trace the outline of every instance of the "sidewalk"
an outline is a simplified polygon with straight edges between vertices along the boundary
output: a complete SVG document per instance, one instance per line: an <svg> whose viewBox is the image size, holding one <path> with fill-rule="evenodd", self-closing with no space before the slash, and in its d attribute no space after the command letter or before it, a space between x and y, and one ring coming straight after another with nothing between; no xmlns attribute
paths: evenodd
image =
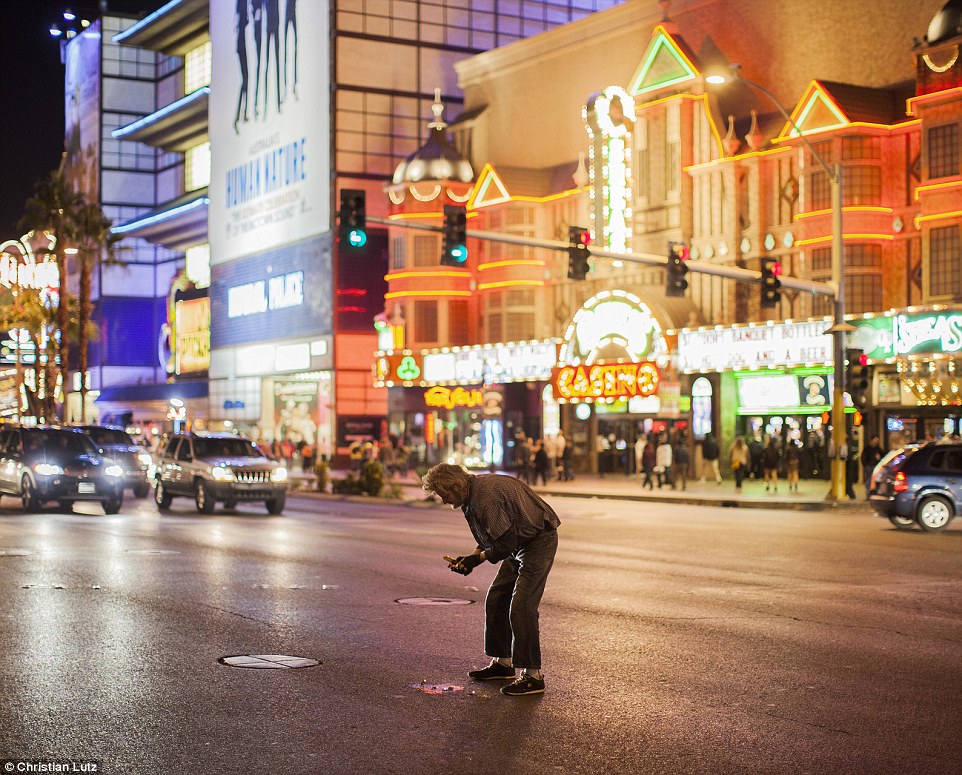
<svg viewBox="0 0 962 775"><path fill-rule="evenodd" d="M557 480L534 486L536 491L545 496L611 499L635 501L649 501L738 508L767 508L805 510L868 510L863 485L855 485L856 499L835 503L826 498L831 486L828 480L799 480L798 493L789 492L787 483L780 480L777 492L766 492L764 482L760 480L745 480L741 494L735 492L734 480L725 480L720 484L710 481L689 480L686 490L676 490L667 485L660 489L642 489L639 478L622 474L611 474L601 477L595 474L585 474L567 482ZM399 485L404 501L423 501L426 497L415 474L411 471L408 475L389 480ZM332 478L343 478L347 471L333 471ZM298 494L320 494L307 489L297 489ZM291 480L296 481L302 477L293 475Z"/></svg>

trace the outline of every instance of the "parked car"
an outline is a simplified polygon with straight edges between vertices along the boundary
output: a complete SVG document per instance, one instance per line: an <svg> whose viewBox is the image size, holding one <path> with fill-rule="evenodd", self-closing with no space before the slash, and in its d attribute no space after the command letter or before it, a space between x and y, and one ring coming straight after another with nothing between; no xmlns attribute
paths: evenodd
<svg viewBox="0 0 962 775"><path fill-rule="evenodd" d="M69 509L75 501L101 501L106 514L117 514L121 508L123 496L123 468L111 459L101 454L91 440L77 429L48 426L34 427L4 426L0 429L0 493L19 497L25 512L37 511L46 502L57 501L61 508Z"/></svg>
<svg viewBox="0 0 962 775"><path fill-rule="evenodd" d="M280 514L284 509L288 484L286 469L265 457L252 441L236 434L173 434L161 445L157 458L155 478L155 500L161 510L169 509L173 496L193 497L198 511L212 514L218 501L223 502L226 508L231 509L240 501L264 501L269 514Z"/></svg>
<svg viewBox="0 0 962 775"><path fill-rule="evenodd" d="M148 470L152 463L152 458L142 445L138 445L123 429L109 426L91 425L81 425L76 427L91 439L102 454L114 460L124 469L124 486L131 488L136 498L144 498L149 494Z"/></svg>
<svg viewBox="0 0 962 775"><path fill-rule="evenodd" d="M962 444L923 443L906 445L883 458L873 472L873 488L869 499L872 506L879 515L887 518L897 527L910 530L916 523L927 532L939 532L945 529L953 517L962 513Z"/></svg>

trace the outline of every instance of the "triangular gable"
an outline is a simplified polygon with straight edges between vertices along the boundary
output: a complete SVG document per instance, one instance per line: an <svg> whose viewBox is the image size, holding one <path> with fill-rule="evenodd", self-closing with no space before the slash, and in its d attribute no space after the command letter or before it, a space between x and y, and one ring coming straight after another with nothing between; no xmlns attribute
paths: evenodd
<svg viewBox="0 0 962 775"><path fill-rule="evenodd" d="M467 209L477 209L481 207L510 202L512 198L501 179L490 163L486 163L479 176L471 197L466 205Z"/></svg>
<svg viewBox="0 0 962 775"><path fill-rule="evenodd" d="M657 25L641 63L629 82L628 93L632 95L643 95L698 78L698 70L678 42L674 40L663 26Z"/></svg>
<svg viewBox="0 0 962 775"><path fill-rule="evenodd" d="M801 100L797 104L791 115L791 121L787 122L774 142L796 137L801 133L807 134L840 128L850 123L849 119L836 101L820 82L812 80Z"/></svg>

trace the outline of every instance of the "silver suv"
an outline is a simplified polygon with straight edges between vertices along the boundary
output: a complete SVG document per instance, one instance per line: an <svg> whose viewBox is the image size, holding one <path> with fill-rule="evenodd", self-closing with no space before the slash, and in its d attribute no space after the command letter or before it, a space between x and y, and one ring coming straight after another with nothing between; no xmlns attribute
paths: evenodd
<svg viewBox="0 0 962 775"><path fill-rule="evenodd" d="M280 514L284 509L288 484L286 469L265 457L251 441L241 436L227 433L217 434L189 434L173 434L159 447L155 481L155 501L161 510L169 509L173 496L185 496L194 498L198 512L208 514L213 512L218 501L222 501L227 509L233 509L239 501L264 501L270 514Z"/></svg>

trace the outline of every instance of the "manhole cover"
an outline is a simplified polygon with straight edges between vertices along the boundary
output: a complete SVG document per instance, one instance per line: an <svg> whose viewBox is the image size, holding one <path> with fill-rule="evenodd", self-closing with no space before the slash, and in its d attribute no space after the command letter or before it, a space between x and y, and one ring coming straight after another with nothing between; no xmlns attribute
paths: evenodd
<svg viewBox="0 0 962 775"><path fill-rule="evenodd" d="M180 551L174 550L150 549L132 549L127 551L127 553L149 555L173 555L180 554Z"/></svg>
<svg viewBox="0 0 962 775"><path fill-rule="evenodd" d="M394 602L404 605L421 606L440 606L469 605L475 602L473 600L441 597L414 597L412 598L406 598L398 599Z"/></svg>
<svg viewBox="0 0 962 775"><path fill-rule="evenodd" d="M6 556L10 557L19 556L26 556L34 554L31 550L12 548L10 549L0 549L0 557Z"/></svg>
<svg viewBox="0 0 962 775"><path fill-rule="evenodd" d="M240 655L219 658L218 662L227 666L242 668L267 669L291 669L312 667L321 663L317 660L295 656L266 654L258 655Z"/></svg>
<svg viewBox="0 0 962 775"><path fill-rule="evenodd" d="M423 693L436 695L443 694L447 694L464 691L465 686L451 683L440 683L434 684L423 683L419 684L413 684L412 687Z"/></svg>

